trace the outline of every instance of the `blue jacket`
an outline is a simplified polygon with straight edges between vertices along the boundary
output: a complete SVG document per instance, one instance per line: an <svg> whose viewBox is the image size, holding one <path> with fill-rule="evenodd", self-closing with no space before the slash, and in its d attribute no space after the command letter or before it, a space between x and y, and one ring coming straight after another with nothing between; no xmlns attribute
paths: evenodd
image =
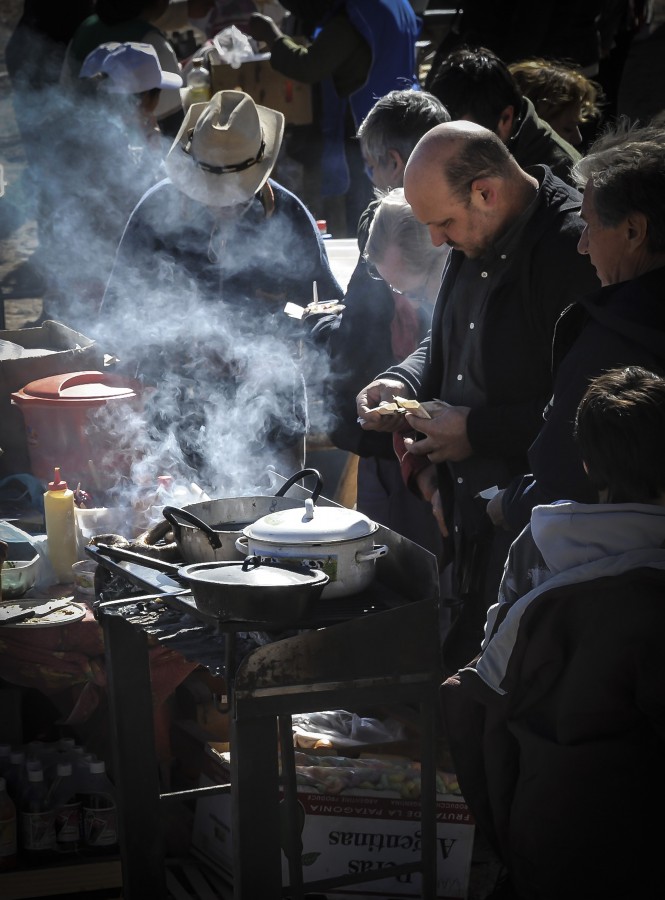
<svg viewBox="0 0 665 900"><path fill-rule="evenodd" d="M420 30L420 22L408 0L345 0L331 10L331 15L345 11L349 19L369 44L372 52L372 62L365 84L348 98L356 129L379 98L393 90L419 86L416 73L415 46ZM324 196L342 195L349 190L350 179L344 151L346 100L337 96L331 78L322 81L322 102L323 106L322 127L324 142L322 161L322 181Z"/></svg>

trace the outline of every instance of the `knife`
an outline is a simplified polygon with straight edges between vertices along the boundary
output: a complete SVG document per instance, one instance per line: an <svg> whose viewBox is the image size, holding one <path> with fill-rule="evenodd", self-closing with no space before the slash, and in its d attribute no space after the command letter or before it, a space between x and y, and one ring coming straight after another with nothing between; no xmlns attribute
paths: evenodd
<svg viewBox="0 0 665 900"><path fill-rule="evenodd" d="M0 608L0 625L17 622L29 618L40 618L45 616L52 612L59 610L71 605L73 601L73 597L69 597L46 602L38 606L22 607L17 604L7 604Z"/></svg>

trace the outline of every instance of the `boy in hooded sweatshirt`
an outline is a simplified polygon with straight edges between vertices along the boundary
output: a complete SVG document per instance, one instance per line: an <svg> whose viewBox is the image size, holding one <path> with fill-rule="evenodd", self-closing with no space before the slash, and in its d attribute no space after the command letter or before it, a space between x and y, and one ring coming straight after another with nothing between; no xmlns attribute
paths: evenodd
<svg viewBox="0 0 665 900"><path fill-rule="evenodd" d="M500 896L544 900L601 897L605 900L658 896L660 876L659 855L665 833L660 809L665 798L665 654L661 651L665 622L665 379L638 367L608 371L592 381L578 408L575 431L586 472L600 499L597 505L563 501L533 509L531 521L511 547L497 603L489 611L480 657L441 686L444 715L461 789L477 821L506 866L511 883Z"/></svg>

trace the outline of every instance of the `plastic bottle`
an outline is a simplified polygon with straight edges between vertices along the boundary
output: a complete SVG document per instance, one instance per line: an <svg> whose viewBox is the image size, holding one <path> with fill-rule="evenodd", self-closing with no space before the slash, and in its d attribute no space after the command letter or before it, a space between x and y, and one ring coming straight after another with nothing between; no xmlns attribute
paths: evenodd
<svg viewBox="0 0 665 900"><path fill-rule="evenodd" d="M5 773L6 789L11 799L17 804L24 784L25 753L21 750L13 750L10 755L10 763Z"/></svg>
<svg viewBox="0 0 665 900"><path fill-rule="evenodd" d="M211 78L209 69L205 65L205 61L203 57L197 57L192 60L192 68L187 76L188 100L190 104L202 102L206 103L210 100L211 92Z"/></svg>
<svg viewBox="0 0 665 900"><path fill-rule="evenodd" d="M105 772L105 765L102 760L90 763L88 776L85 780L82 815L83 819L83 835L85 851L93 854L117 852L117 813L114 788Z"/></svg>
<svg viewBox="0 0 665 900"><path fill-rule="evenodd" d="M66 482L61 480L59 466L54 469L54 481L48 484L48 490L44 495L45 518L46 524L48 555L59 583L68 583L73 581L72 565L77 561L77 542L73 491L69 490Z"/></svg>
<svg viewBox="0 0 665 900"><path fill-rule="evenodd" d="M0 777L4 777L6 772L9 767L10 763L11 745L7 743L0 743Z"/></svg>
<svg viewBox="0 0 665 900"><path fill-rule="evenodd" d="M21 845L25 856L35 862L46 861L54 855L55 836L53 811L48 804L48 794L43 772L41 768L27 770L27 783L19 800Z"/></svg>
<svg viewBox="0 0 665 900"><path fill-rule="evenodd" d="M82 819L82 805L76 777L71 762L59 762L56 769L56 776L49 790L47 798L47 805L53 810L54 820L55 848L58 853L69 854L78 852L80 848Z"/></svg>
<svg viewBox="0 0 665 900"><path fill-rule="evenodd" d="M0 776L0 871L13 868L17 861L17 841L16 808L14 803L7 793L5 779Z"/></svg>

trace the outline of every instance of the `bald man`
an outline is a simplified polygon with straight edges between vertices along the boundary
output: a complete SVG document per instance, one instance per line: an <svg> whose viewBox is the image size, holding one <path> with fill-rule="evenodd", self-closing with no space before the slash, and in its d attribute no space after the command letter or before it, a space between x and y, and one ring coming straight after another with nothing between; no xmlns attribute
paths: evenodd
<svg viewBox="0 0 665 900"><path fill-rule="evenodd" d="M592 266L575 250L583 224L579 216L582 196L541 165L523 171L494 132L473 123L460 121L437 125L421 139L406 165L404 191L416 218L427 225L434 245L449 244L452 250L434 311L430 335L413 355L380 375L358 395L357 406L366 430L401 431L405 421L416 433L404 438L404 474L431 503L450 550L448 602L454 607L455 620L443 646L446 669L456 671L478 652L487 608L495 599L511 535L493 528L485 509L489 498L518 472L542 423L542 412L551 394L551 346L555 323L561 311L578 297L599 286ZM380 415L373 409L398 395L439 402L431 419Z"/></svg>

